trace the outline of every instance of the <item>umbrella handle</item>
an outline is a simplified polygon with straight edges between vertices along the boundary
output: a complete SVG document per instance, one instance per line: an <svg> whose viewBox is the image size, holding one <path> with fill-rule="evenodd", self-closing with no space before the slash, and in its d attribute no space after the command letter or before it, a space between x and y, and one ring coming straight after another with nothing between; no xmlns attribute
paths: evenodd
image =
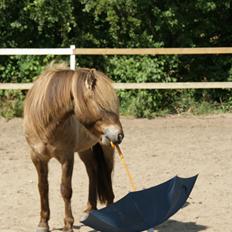
<svg viewBox="0 0 232 232"><path fill-rule="evenodd" d="M124 158L124 156L119 146L120 145L114 144L111 141L111 145L114 150L116 146L116 150L117 149L120 159L120 160L122 164L126 171L128 178L129 178L132 190L132 191L136 191L136 186L134 182L133 178L130 172L126 162ZM154 230L154 228L151 228L147 231L149 232L153 232Z"/></svg>
<svg viewBox="0 0 232 232"><path fill-rule="evenodd" d="M112 149L113 148L117 147L115 148L117 149L120 159L120 160L126 172L129 179L131 185L132 191L136 191L136 186L134 182L133 178L130 172L127 164L124 158L124 156L120 148L116 143L116 145L111 142Z"/></svg>

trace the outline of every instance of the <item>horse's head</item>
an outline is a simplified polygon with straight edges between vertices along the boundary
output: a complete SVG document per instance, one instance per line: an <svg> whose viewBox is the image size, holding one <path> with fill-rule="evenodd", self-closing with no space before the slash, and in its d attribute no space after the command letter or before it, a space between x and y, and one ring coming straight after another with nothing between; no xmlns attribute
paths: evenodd
<svg viewBox="0 0 232 232"><path fill-rule="evenodd" d="M100 72L93 69L82 69L77 70L73 76L72 91L72 96L74 100L74 110L77 117L80 122L94 135L99 139L102 144L109 144L111 140L114 143L120 143L124 136L121 124L119 118L119 103L118 98L112 86L112 82L107 76Z"/></svg>

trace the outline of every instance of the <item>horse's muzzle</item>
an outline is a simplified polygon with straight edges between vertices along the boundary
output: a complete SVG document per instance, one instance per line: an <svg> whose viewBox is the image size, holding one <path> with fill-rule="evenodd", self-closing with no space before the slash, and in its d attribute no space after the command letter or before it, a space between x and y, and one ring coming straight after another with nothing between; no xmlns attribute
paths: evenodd
<svg viewBox="0 0 232 232"><path fill-rule="evenodd" d="M105 129L105 133L104 134L107 139L115 144L120 144L122 141L124 137L124 134L121 128L110 127Z"/></svg>

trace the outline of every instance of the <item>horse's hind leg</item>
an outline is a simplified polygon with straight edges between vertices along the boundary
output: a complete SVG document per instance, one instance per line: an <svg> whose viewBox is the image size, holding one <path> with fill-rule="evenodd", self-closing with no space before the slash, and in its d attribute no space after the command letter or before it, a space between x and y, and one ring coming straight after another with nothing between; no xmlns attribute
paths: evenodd
<svg viewBox="0 0 232 232"><path fill-rule="evenodd" d="M97 208L97 196L102 203L107 203L107 205L112 203L114 199L114 195L112 185L111 175L113 170L114 163L113 150L110 146L103 146L98 143L92 147L93 148L79 153L80 158L84 162L87 172L89 179L89 194L87 206L85 212L88 212Z"/></svg>
<svg viewBox="0 0 232 232"><path fill-rule="evenodd" d="M89 179L89 183L88 200L87 205L85 210L83 211L87 213L97 208L97 166L94 155L91 149L81 152L79 152L79 155L82 161L84 162Z"/></svg>
<svg viewBox="0 0 232 232"><path fill-rule="evenodd" d="M71 184L72 178L73 168L74 158L74 154L72 154L68 156L63 160L58 160L60 161L62 166L62 170L61 189L61 194L64 200L65 206L65 212L64 225L64 229L63 231L67 232L71 232L73 231L73 227L74 219L72 213L71 205L72 189L72 182Z"/></svg>
<svg viewBox="0 0 232 232"><path fill-rule="evenodd" d="M114 167L114 149L112 149L111 145L101 145L104 155L105 160L107 165L108 179L108 188L107 201L107 205L112 204L114 200L114 195L112 183L112 179L111 177Z"/></svg>
<svg viewBox="0 0 232 232"><path fill-rule="evenodd" d="M50 216L49 202L48 195L49 186L48 183L48 160L41 160L40 157L35 154L36 153L31 152L31 158L36 168L38 175L38 185L40 196L41 208L40 217L40 221L37 228L36 232L47 232L49 231L49 227L48 223Z"/></svg>

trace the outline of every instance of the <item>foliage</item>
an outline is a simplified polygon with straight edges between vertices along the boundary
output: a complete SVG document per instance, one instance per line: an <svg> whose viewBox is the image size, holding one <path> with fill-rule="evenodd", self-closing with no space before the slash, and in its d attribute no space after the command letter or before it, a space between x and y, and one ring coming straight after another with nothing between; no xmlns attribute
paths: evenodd
<svg viewBox="0 0 232 232"><path fill-rule="evenodd" d="M175 57L148 57L136 56L134 57L114 57L108 60L107 71L115 82L171 82L176 82L176 73L178 65L178 59ZM135 90L131 91L118 91L121 102L122 111L125 113L129 113L140 117L144 116L148 117L152 116L152 113L163 109L167 104L171 102L174 96L172 92L168 91L148 90Z"/></svg>
<svg viewBox="0 0 232 232"><path fill-rule="evenodd" d="M0 0L0 48L29 47L43 48L54 47L68 47L71 43L79 47L208 47L222 47L231 46L232 36L232 28L228 22L232 22L231 6L232 0L196 0L192 1L182 0L167 0L163 1L153 0L57 0L24 0L20 1L12 0ZM108 73L116 82L140 82L217 81L232 81L232 56L223 56L147 56L135 57L78 56L78 65L97 68ZM173 113L178 113L204 106L208 104L226 110L230 110L232 102L231 91L227 90L190 90L184 91L174 90L168 91L162 90L158 91L152 90L120 91L119 95L122 103L122 111L140 116L145 116L149 117L160 112ZM53 59L59 59L64 57L10 56L0 56L0 82L31 82L40 72L42 68ZM6 112L7 101L15 105L11 108L13 112L16 106L20 108L20 103L26 93L13 93L9 91L2 91L0 97L1 112Z"/></svg>
<svg viewBox="0 0 232 232"><path fill-rule="evenodd" d="M0 90L0 115L1 115L6 118L20 117L23 113L23 106L24 96L23 92L19 91L15 91L11 90L4 91Z"/></svg>
<svg viewBox="0 0 232 232"><path fill-rule="evenodd" d="M0 64L0 78L1 82L23 83L27 83L32 82L35 77L42 71L43 66L45 66L52 58L47 57L45 58L40 57L24 56L10 56L7 60L7 64L4 63Z"/></svg>

